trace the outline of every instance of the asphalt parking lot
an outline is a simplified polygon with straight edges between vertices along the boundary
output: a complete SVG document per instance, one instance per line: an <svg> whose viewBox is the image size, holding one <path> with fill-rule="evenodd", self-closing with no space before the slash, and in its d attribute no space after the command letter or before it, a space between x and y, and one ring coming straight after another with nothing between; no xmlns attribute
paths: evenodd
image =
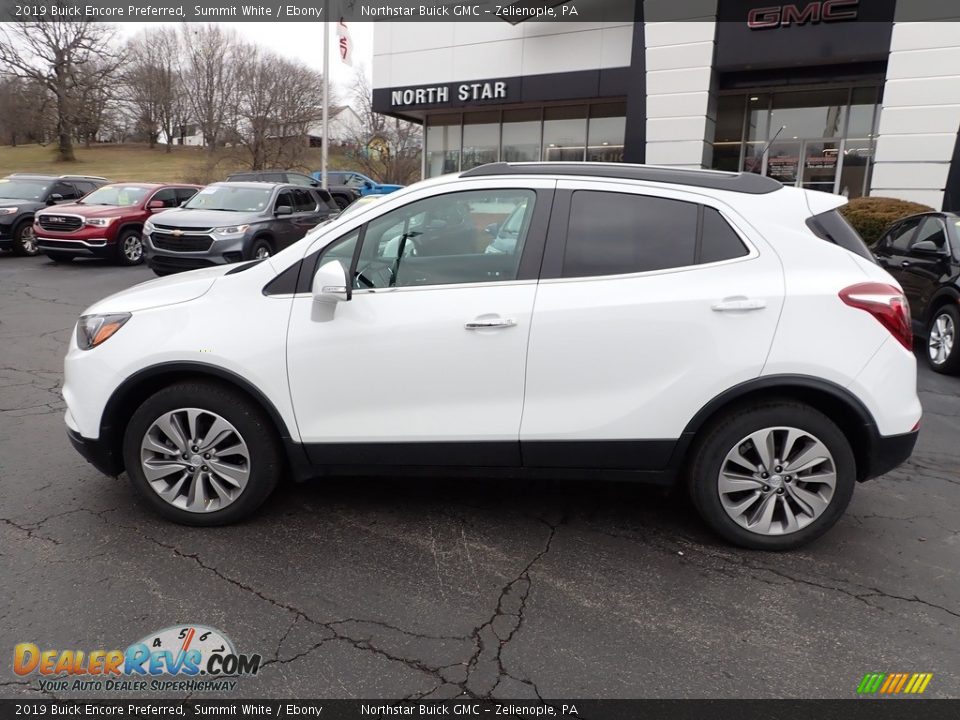
<svg viewBox="0 0 960 720"><path fill-rule="evenodd" d="M15 643L32 641L46 648L122 648L155 630L181 623L202 623L224 630L240 651L264 655L265 665L257 677L245 679L232 697L380 698L473 696L527 698L666 697L851 697L866 672L933 672L926 696L960 698L960 380L920 370L925 417L918 449L907 466L859 487L847 514L825 538L799 552L775 555L736 550L713 539L683 501L640 486L583 483L371 480L284 485L251 522L214 530L178 527L159 519L134 497L125 479L104 478L75 453L64 436L60 390L63 351L78 313L99 297L153 277L148 270L85 262L60 267L45 259L0 255L0 649L0 697L41 697L36 678L15 677L10 661ZM56 692L57 697L96 696L80 692Z"/></svg>

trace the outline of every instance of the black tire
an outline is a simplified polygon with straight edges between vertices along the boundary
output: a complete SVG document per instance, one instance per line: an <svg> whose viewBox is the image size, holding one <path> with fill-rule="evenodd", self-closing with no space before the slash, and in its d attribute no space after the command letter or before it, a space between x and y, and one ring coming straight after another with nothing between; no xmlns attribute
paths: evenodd
<svg viewBox="0 0 960 720"><path fill-rule="evenodd" d="M122 231L117 239L114 251L114 261L117 265L126 266L133 266L142 264L144 260L143 255L142 235L140 230L135 228L131 228Z"/></svg>
<svg viewBox="0 0 960 720"><path fill-rule="evenodd" d="M274 250L273 243L267 238L262 237L258 238L255 238L251 244L248 253L247 260L259 259L261 253L267 253L262 257L268 257L274 254Z"/></svg>
<svg viewBox="0 0 960 720"><path fill-rule="evenodd" d="M954 375L960 373L960 352L957 348L958 340L960 340L960 312L955 305L949 304L940 307L935 310L927 326L925 349L925 354L928 364L935 372ZM943 361L936 362L932 354L931 342L933 342L933 335L942 317L952 332L951 339L951 346Z"/></svg>
<svg viewBox="0 0 960 720"><path fill-rule="evenodd" d="M174 384L159 391L143 402L130 419L123 440L123 455L127 473L137 491L159 514L177 523L196 526L217 526L237 522L251 515L269 496L279 481L283 466L283 457L274 426L262 409L242 394L224 385L199 381ZM166 413L174 411L181 408L195 408L217 414L235 427L249 451L249 476L246 486L234 500L221 509L209 512L192 512L172 505L162 498L148 483L140 461L140 445L152 424Z"/></svg>
<svg viewBox="0 0 960 720"><path fill-rule="evenodd" d="M37 256L41 251L37 245L33 230L33 219L25 219L16 224L12 232L13 242L13 251L16 255L23 256Z"/></svg>
<svg viewBox="0 0 960 720"><path fill-rule="evenodd" d="M741 547L758 550L779 551L798 548L821 536L835 524L849 504L856 481L856 461L849 442L838 426L822 413L807 405L789 400L770 400L754 406L741 406L719 417L700 433L695 443L687 479L691 498L702 519L722 538ZM760 534L747 529L735 521L724 508L719 489L719 476L727 453L739 446L748 435L765 428L793 427L810 434L822 442L832 456L836 478L832 497L822 513L801 529L785 534Z"/></svg>
<svg viewBox="0 0 960 720"><path fill-rule="evenodd" d="M73 261L77 257L69 253L53 252L46 252L47 257L52 261L56 263L69 263Z"/></svg>

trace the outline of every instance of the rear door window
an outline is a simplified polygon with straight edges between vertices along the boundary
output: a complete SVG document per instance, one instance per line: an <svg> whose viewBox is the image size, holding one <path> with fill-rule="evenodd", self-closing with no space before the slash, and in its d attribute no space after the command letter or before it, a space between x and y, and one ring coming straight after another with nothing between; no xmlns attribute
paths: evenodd
<svg viewBox="0 0 960 720"><path fill-rule="evenodd" d="M703 216L701 244L699 263L708 263L734 259L748 255L749 251L735 231L716 209L704 206L703 211Z"/></svg>
<svg viewBox="0 0 960 720"><path fill-rule="evenodd" d="M596 191L575 191L571 199L570 216L562 270L562 277L587 277L645 272L693 265L695 261L699 205L670 199L623 193Z"/></svg>
<svg viewBox="0 0 960 720"><path fill-rule="evenodd" d="M304 189L291 190L295 202L294 209L295 212L314 212L317 208L317 203L309 191Z"/></svg>

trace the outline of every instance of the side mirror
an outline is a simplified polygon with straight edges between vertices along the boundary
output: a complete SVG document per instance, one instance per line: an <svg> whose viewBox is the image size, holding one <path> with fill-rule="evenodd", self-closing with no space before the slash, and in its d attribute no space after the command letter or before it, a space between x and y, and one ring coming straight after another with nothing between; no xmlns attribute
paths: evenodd
<svg viewBox="0 0 960 720"><path fill-rule="evenodd" d="M363 186L367 189L371 189L375 186L374 185L371 181L365 181Z"/></svg>
<svg viewBox="0 0 960 720"><path fill-rule="evenodd" d="M941 254L941 250L933 241L923 240L913 245L910 249L911 252L924 255L937 255Z"/></svg>
<svg viewBox="0 0 960 720"><path fill-rule="evenodd" d="M190 200L183 200L179 205L180 209L181 208L187 207L186 206L189 201Z"/></svg>
<svg viewBox="0 0 960 720"><path fill-rule="evenodd" d="M484 228L485 232L494 237L496 237L499 231L499 227L498 223L491 223Z"/></svg>
<svg viewBox="0 0 960 720"><path fill-rule="evenodd" d="M277 206L275 210L275 216L287 216L292 215L293 210L291 206L283 205L281 206Z"/></svg>
<svg viewBox="0 0 960 720"><path fill-rule="evenodd" d="M340 261L332 259L317 270L312 283L312 294L315 302L332 303L352 300L352 286L348 283L346 272Z"/></svg>
<svg viewBox="0 0 960 720"><path fill-rule="evenodd" d="M53 204L59 202L63 200L62 194L54 193L49 197L48 204Z"/></svg>
<svg viewBox="0 0 960 720"><path fill-rule="evenodd" d="M148 204L148 209L153 210L164 209L165 205L164 201L160 200L151 200Z"/></svg>

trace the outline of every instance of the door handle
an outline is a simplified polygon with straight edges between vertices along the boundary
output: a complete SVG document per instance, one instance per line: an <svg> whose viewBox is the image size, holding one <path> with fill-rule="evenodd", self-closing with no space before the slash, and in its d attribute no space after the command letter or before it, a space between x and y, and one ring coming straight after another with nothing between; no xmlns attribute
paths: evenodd
<svg viewBox="0 0 960 720"><path fill-rule="evenodd" d="M514 327L517 324L515 319L511 318L493 318L489 319L479 319L465 323L465 329L469 330L473 330Z"/></svg>
<svg viewBox="0 0 960 720"><path fill-rule="evenodd" d="M766 307L766 301L761 299L752 299L744 297L733 297L726 298L712 305L712 310L720 312L745 311L759 310Z"/></svg>

